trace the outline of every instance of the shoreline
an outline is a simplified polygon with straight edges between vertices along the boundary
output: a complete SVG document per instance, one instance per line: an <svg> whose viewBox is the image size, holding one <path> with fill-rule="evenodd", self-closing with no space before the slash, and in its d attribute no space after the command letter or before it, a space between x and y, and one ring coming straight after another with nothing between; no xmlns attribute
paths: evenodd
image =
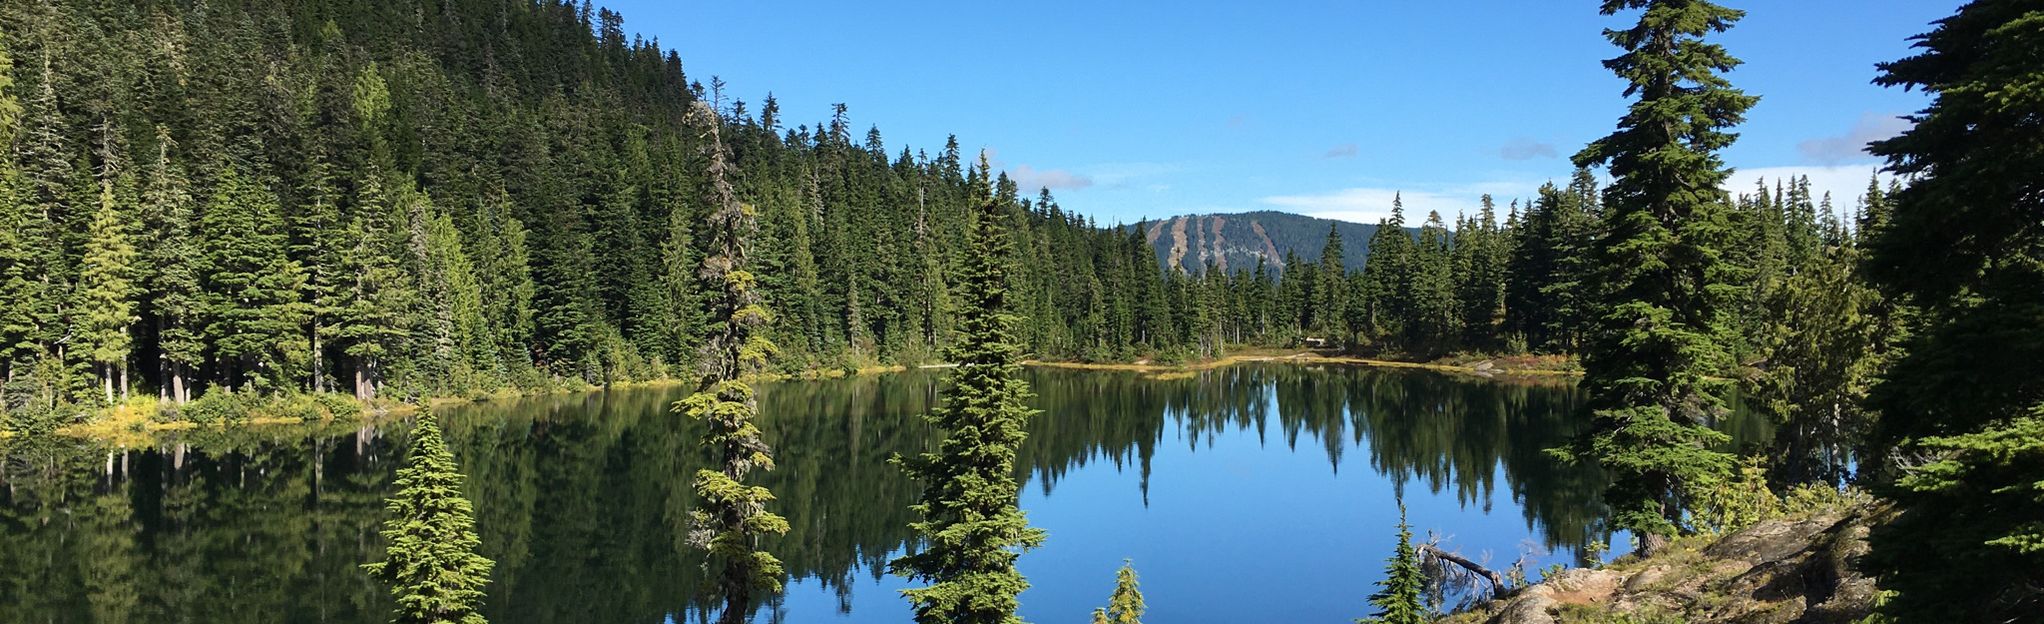
<svg viewBox="0 0 2044 624"><path fill-rule="evenodd" d="M1240 353L1202 361L1167 364L1154 363L1147 359L1123 363L1086 362L1057 360L1024 360L1023 366L1054 369L1133 372L1172 377L1245 364L1278 363L1306 365L1333 365L1431 371L1487 379L1508 379L1516 377L1554 378L1580 376L1581 370L1525 367L1509 363L1526 356L1487 358L1468 364L1389 360L1285 350L1247 349ZM319 420L291 417L266 416L256 409L247 420L210 425L187 421L156 422L144 413L130 413L123 405L101 411L96 420L57 427L52 434L71 438L119 442L138 436L170 432L332 422L346 419L337 413ZM366 422L411 415L424 408L621 389L670 387L688 383L680 379L660 379L521 392L507 389L467 396L440 396L424 398L418 403L377 402L365 406L355 420ZM829 379L904 372L910 370L936 370L956 367L948 362L865 366L854 369L813 369L789 373L770 373L747 376L746 381L761 382ZM26 435L0 429L0 441Z"/></svg>
<svg viewBox="0 0 2044 624"><path fill-rule="evenodd" d="M1227 355L1215 359L1175 364L1157 364L1145 360L1129 363L1100 363L1032 360L1023 362L1025 366L1048 368L1159 373L1192 372L1222 368L1241 364L1274 363L1342 365L1377 368L1420 370L1461 374L1490 379L1521 376L1558 377L1581 376L1581 370L1548 368L1533 368L1509 365L1499 366L1496 362L1515 358L1507 357L1482 359L1473 364L1453 364L1438 362L1416 362L1368 358L1344 355L1326 355L1308 351L1300 351L1285 355L1250 353Z"/></svg>

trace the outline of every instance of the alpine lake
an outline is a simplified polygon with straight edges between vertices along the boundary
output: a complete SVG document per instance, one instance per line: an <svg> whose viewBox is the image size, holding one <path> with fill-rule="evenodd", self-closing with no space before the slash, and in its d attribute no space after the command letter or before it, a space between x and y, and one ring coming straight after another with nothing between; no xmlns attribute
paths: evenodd
<svg viewBox="0 0 2044 624"><path fill-rule="evenodd" d="M1530 577L1548 566L1626 551L1626 535L1609 533L1598 497L1605 481L1595 467L1560 463L1547 454L1587 426L1580 392L1569 377L1511 380L1424 371L1325 365L1249 364L1195 372L1162 374L1030 368L1037 409L1019 460L1023 508L1048 541L1019 560L1032 588L1022 594L1022 617L1031 622L1082 622L1107 599L1124 558L1134 562L1153 622L1349 622L1372 611L1366 601L1392 550L1401 499L1416 536L1502 571L1519 561ZM409 437L409 419L370 424L278 425L162 433L136 448L69 438L0 440L0 622L385 622L390 595L359 568L384 556L379 524ZM475 507L482 554L496 562L484 614L497 624L698 622L709 616L701 554L687 545L691 476L708 458L696 445L701 426L670 410L686 387L628 389L470 404L438 410ZM754 622L909 622L908 580L887 574L887 561L913 547L911 504L921 490L889 458L926 449L940 434L920 417L937 403L943 370L761 384L762 425L778 465L754 480L771 488L792 531L762 544L788 567L786 592L758 609ZM1742 444L1757 444L1765 429L1738 410L1719 425Z"/></svg>

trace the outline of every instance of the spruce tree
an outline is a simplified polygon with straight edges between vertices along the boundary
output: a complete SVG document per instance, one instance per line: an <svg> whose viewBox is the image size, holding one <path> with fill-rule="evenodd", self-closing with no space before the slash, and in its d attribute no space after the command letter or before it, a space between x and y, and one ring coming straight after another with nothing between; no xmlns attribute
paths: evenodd
<svg viewBox="0 0 2044 624"><path fill-rule="evenodd" d="M1455 278L1452 266L1451 235L1438 212L1430 212L1420 231L1420 239L1411 257L1411 271L1408 291L1409 316L1406 320L1406 334L1404 345L1407 351L1416 355L1437 355L1452 350L1458 334L1461 320L1457 313L1455 291Z"/></svg>
<svg viewBox="0 0 2044 624"><path fill-rule="evenodd" d="M2037 121L2044 104L2036 59L2044 47L2044 10L2034 2L1982 1L1966 4L1916 39L1914 56L1881 65L1877 84L1923 90L1933 98L1908 132L1871 145L1893 173L1913 179L1909 185L1885 196L1893 211L1875 221L1867 270L1887 291L1915 307L1922 316L1905 354L1880 380L1871 403L1882 412L1874 437L1873 469L1901 511L1893 521L1874 528L1866 561L1884 589L1896 592L1882 609L1902 621L2034 622L2044 601L2044 440L2044 233L2038 219L2044 208L2044 128Z"/></svg>
<svg viewBox="0 0 2044 624"><path fill-rule="evenodd" d="M1365 288L1362 296L1369 306L1367 331L1375 333L1374 338L1402 337L1405 331L1405 322L1412 314L1411 286L1414 267L1414 242L1406 229L1401 196L1394 196L1391 217L1379 222L1370 242L1363 271ZM1292 273L1287 266L1286 277L1291 277Z"/></svg>
<svg viewBox="0 0 2044 624"><path fill-rule="evenodd" d="M429 411L420 413L404 466L397 471L396 494L387 501L383 535L387 543L385 560L362 566L371 576L388 585L397 605L391 621L401 624L481 624L485 621L479 611L494 563L476 552L481 542L475 530L473 506L463 493L463 474L444 441L434 415Z"/></svg>
<svg viewBox="0 0 2044 624"><path fill-rule="evenodd" d="M0 370L9 380L14 378L32 350L33 319L29 313L32 308L30 297L36 293L34 258L38 242L30 235L35 217L30 207L18 199L21 182L11 154L0 154ZM13 63L5 33L0 33L0 145L13 145L21 112L13 76Z"/></svg>
<svg viewBox="0 0 2044 624"><path fill-rule="evenodd" d="M359 400L375 399L384 381L385 356L399 350L408 334L399 314L414 308L415 297L397 260L403 246L393 207L378 168L372 166L358 178L353 213L347 235L347 250L342 256L342 284L329 313L334 317L333 341L351 361L353 393Z"/></svg>
<svg viewBox="0 0 2044 624"><path fill-rule="evenodd" d="M1129 560L1125 560L1123 566L1118 570L1116 587L1110 598L1108 607L1102 613L1110 624L1141 624L1141 617L1147 608L1139 587L1137 576Z"/></svg>
<svg viewBox="0 0 2044 624"><path fill-rule="evenodd" d="M195 207L188 182L181 167L169 156L173 143L166 128L157 127L157 152L144 172L142 198L144 218L152 233L146 258L156 269L148 285L151 310L154 314L159 366L160 397L178 403L190 401L194 375L204 363L201 271L195 259L200 249L196 231Z"/></svg>
<svg viewBox="0 0 2044 624"><path fill-rule="evenodd" d="M957 337L948 355L957 365L943 393L941 406L927 419L946 433L935 451L897 461L925 487L918 503L911 507L923 518L911 526L922 536L922 548L891 563L892 572L930 584L904 591L920 624L1018 624L1017 596L1029 586L1014 564L1022 551L1041 544L1043 531L1029 527L1019 504L1019 486L1015 479L1015 457L1026 433L1028 384L1021 379L1020 348L1014 341L1015 318L1010 311L1013 244L1009 241L1007 206L997 201L988 184L986 156L982 154L976 178L982 186L972 225L971 248L965 256L959 290L961 309Z"/></svg>
<svg viewBox="0 0 2044 624"><path fill-rule="evenodd" d="M1380 590L1370 596L1369 601L1378 611L1371 617L1356 620L1362 624L1423 624L1430 619L1422 600L1426 582L1419 555L1412 544L1410 528L1406 520L1405 508L1402 502L1398 505L1400 513L1397 542L1393 554L1387 561L1386 578L1379 583Z"/></svg>
<svg viewBox="0 0 2044 624"><path fill-rule="evenodd" d="M707 105L699 103L695 115L710 136L707 204L712 207L706 229L708 253L698 270L711 324L699 355L701 382L696 393L675 404L674 409L708 426L700 444L713 453L717 468L697 470L693 487L702 505L691 513L690 544L706 551L724 604L719 623L738 624L747 621L757 592L778 593L782 587L783 565L775 556L755 548L760 536L785 534L790 528L786 519L764 509L775 498L767 488L743 483L753 469L773 470L774 462L756 421L759 407L753 389L742 377L762 371L776 349L764 331L772 320L757 291L757 277L752 273L749 252L757 227L754 208L739 203L730 182L726 149L721 139L721 122Z"/></svg>
<svg viewBox="0 0 2044 624"><path fill-rule="evenodd" d="M307 309L299 294L305 277L302 268L286 256L283 222L275 196L232 163L221 172L212 199L201 216L201 261L206 270L203 305L207 337L224 366L220 380L231 386L248 383L261 390L295 382L305 351L294 347L305 337L300 332Z"/></svg>
<svg viewBox="0 0 2044 624"><path fill-rule="evenodd" d="M125 397L128 362L133 346L131 327L139 318L136 309L136 296L139 289L135 283L138 256L129 231L132 221L117 205L114 179L102 180L100 201L89 226L88 240L80 270L80 335L100 377L105 401L112 403L116 398L116 388Z"/></svg>
<svg viewBox="0 0 2044 624"><path fill-rule="evenodd" d="M1336 344L1344 344L1349 340L1346 308L1348 304L1347 272L1343 259L1345 252L1340 234L1335 224L1330 224L1327 240L1321 252L1319 269L1313 286L1314 300L1311 315L1313 322L1310 329Z"/></svg>
<svg viewBox="0 0 2044 624"><path fill-rule="evenodd" d="M1728 367L1726 299L1731 269L1718 259L1726 221L1723 182L1727 174L1715 153L1736 138L1725 129L1740 122L1756 99L1737 90L1720 76L1740 64L1720 46L1704 41L1707 35L1728 30L1744 13L1701 0L1605 0L1603 14L1642 9L1635 27L1605 30L1606 37L1625 52L1604 64L1629 84L1625 95L1638 97L1613 133L1593 142L1573 157L1578 166L1606 165L1615 181L1604 193L1605 231L1598 245L1605 299L1598 331L1583 358L1594 421L1590 430L1567 455L1600 463L1613 479L1605 494L1615 526L1635 532L1648 555L1681 529L1688 493L1727 474L1730 458L1710 448L1724 437L1708 427L1723 409L1712 375Z"/></svg>

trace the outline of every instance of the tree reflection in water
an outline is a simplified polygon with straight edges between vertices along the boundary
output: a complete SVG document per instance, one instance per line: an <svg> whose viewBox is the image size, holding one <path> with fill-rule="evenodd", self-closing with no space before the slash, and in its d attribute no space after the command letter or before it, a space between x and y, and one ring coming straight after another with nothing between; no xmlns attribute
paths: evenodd
<svg viewBox="0 0 2044 624"><path fill-rule="evenodd" d="M69 439L21 438L0 441L0 600L7 621L381 622L389 612L388 596L356 567L380 555L379 521L410 430L402 420L373 426L313 425L167 433L129 450ZM1378 478L1453 496L1472 511L1485 510L1500 486L1522 512L1530 536L1550 549L1573 551L1603 534L1600 475L1590 467L1557 465L1542 452L1578 431L1580 394L1564 380L1533 384L1481 381L1424 372L1272 365L1233 367L1162 378L1120 372L1030 371L1040 409L1018 463L1049 506L1060 481L1088 468L1136 472L1146 503L1152 466L1162 444L1183 441L1194 457L1229 436L1251 437L1261 446L1324 454L1330 470L1356 465L1343 457L1361 452ZM666 410L681 389L633 389L468 406L444 411L447 438L462 463L487 557L498 562L486 607L491 622L651 622L699 619L705 583L697 555L684 544L692 495L687 481L672 478L708 461L695 443L699 425ZM938 375L912 372L850 379L765 384L762 388L763 425L780 467L762 477L793 530L765 544L802 583L790 591L824 591L849 612L852 587L883 575L887 559L905 547L916 488L886 463L891 454L921 449L934 438L919 414L934 405Z"/></svg>

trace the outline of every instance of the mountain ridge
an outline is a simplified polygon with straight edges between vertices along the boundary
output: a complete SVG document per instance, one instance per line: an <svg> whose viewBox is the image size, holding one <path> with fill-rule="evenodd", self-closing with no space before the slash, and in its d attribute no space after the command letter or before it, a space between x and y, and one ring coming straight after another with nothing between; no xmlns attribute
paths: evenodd
<svg viewBox="0 0 2044 624"><path fill-rule="evenodd" d="M1182 215L1156 220L1139 221L1136 225L1156 253L1161 266L1197 273L1210 266L1226 272L1251 271L1261 259L1272 272L1282 272L1286 254L1291 253L1308 260L1317 260L1326 244L1330 227L1341 234L1343 245L1343 265L1350 270L1360 270L1366 258L1371 240L1379 226L1276 211L1261 211Z"/></svg>

